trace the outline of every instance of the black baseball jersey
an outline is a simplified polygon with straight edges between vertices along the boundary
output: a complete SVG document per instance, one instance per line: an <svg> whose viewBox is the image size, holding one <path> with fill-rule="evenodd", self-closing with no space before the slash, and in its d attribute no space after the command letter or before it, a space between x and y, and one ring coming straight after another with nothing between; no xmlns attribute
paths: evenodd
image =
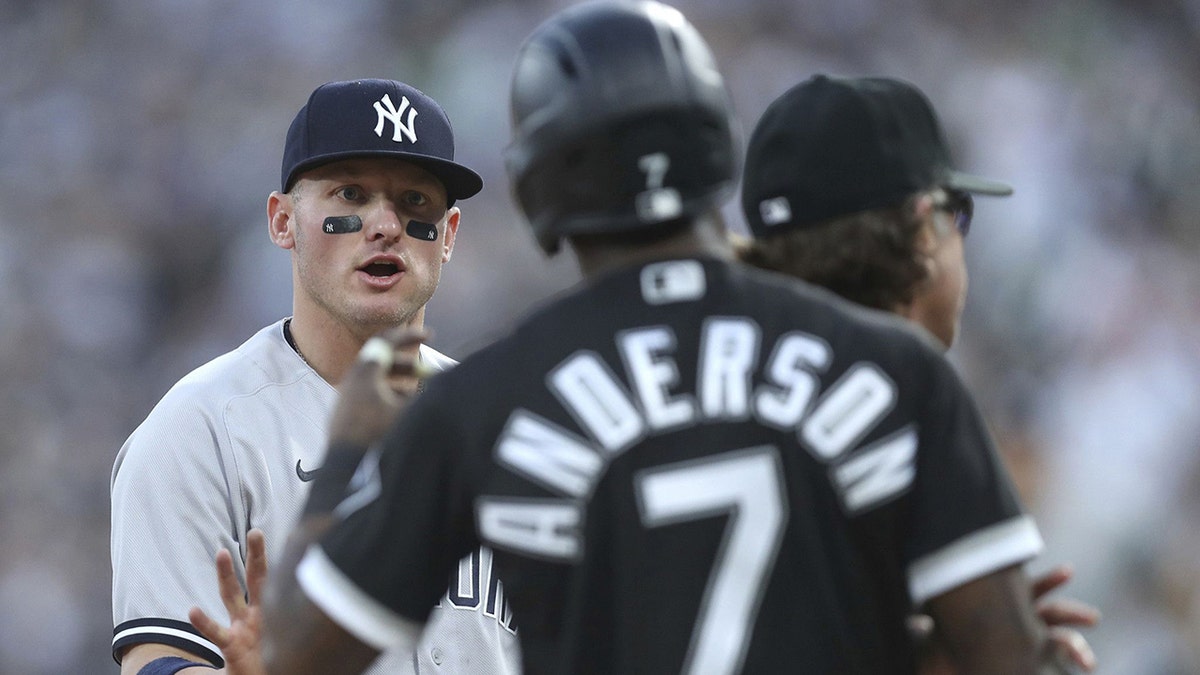
<svg viewBox="0 0 1200 675"><path fill-rule="evenodd" d="M434 379L390 433L372 465L365 462L338 526L309 551L298 573L306 593L353 634L408 641L443 593L448 569L480 543L493 548L503 591L488 600L501 612L509 602L519 628L525 671L531 673L913 673L915 660L903 621L915 606L958 585L1033 557L1042 545L1036 528L1023 512L970 397L941 353L897 318L853 307L802 283L715 259L661 261L610 273L547 305L506 337Z"/></svg>

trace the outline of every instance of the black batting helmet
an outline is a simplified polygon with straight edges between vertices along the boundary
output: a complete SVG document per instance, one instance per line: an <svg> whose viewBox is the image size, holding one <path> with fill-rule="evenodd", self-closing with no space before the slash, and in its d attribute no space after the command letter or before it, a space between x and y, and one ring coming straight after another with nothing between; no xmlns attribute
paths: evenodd
<svg viewBox="0 0 1200 675"><path fill-rule="evenodd" d="M730 97L707 44L695 28L674 8L650 0L590 2L564 10L535 30L518 53L510 92L514 138L505 155L514 194L544 250L555 253L563 236L591 233L616 233L653 228L667 222L695 216L721 202L733 186L738 165L735 125Z"/></svg>

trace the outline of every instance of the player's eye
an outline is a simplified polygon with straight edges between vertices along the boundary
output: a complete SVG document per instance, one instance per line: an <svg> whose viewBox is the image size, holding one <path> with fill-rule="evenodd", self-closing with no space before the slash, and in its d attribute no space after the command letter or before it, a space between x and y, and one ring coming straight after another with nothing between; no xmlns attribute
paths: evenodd
<svg viewBox="0 0 1200 675"><path fill-rule="evenodd" d="M424 194L420 192L411 190L405 192L402 197L404 204L411 206L424 206L430 203L429 198Z"/></svg>
<svg viewBox="0 0 1200 675"><path fill-rule="evenodd" d="M365 195L364 191L358 187L350 185L338 188L335 192L335 194L346 201L357 202L364 200Z"/></svg>

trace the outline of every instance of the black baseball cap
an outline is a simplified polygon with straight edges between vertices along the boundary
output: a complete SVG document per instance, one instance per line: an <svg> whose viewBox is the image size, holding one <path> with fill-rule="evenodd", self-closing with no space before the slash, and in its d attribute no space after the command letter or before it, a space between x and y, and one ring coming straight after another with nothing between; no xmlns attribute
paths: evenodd
<svg viewBox="0 0 1200 675"><path fill-rule="evenodd" d="M756 238L788 228L808 226L848 214L900 204L913 193L937 186L977 194L1004 196L1013 193L1010 185L960 172L951 166L949 151L932 105L921 91L910 83L889 77L838 78L818 74L788 90L768 107L752 134L748 147L743 179L742 206L751 231Z"/></svg>
<svg viewBox="0 0 1200 675"><path fill-rule="evenodd" d="M300 173L330 162L359 157L391 157L413 163L427 170L443 183L450 203L476 195L483 187L482 178L474 171L454 161L454 140L451 124L442 107L433 99L414 87L398 81L381 79L362 79L325 83L314 90L291 124L287 134L282 164L281 185L284 192L291 188Z"/></svg>

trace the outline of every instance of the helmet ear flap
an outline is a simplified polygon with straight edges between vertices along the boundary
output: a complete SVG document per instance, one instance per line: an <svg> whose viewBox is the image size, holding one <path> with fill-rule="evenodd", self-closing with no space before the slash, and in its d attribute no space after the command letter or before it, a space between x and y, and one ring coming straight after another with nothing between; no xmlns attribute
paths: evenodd
<svg viewBox="0 0 1200 675"><path fill-rule="evenodd" d="M705 41L676 10L649 0L623 3L585 3L556 15L533 33L519 52L512 82L513 139L505 155L514 196L532 226L541 248L551 254L557 250L560 238L581 234L629 232L696 215L718 204L732 188L738 167L732 104Z"/></svg>

